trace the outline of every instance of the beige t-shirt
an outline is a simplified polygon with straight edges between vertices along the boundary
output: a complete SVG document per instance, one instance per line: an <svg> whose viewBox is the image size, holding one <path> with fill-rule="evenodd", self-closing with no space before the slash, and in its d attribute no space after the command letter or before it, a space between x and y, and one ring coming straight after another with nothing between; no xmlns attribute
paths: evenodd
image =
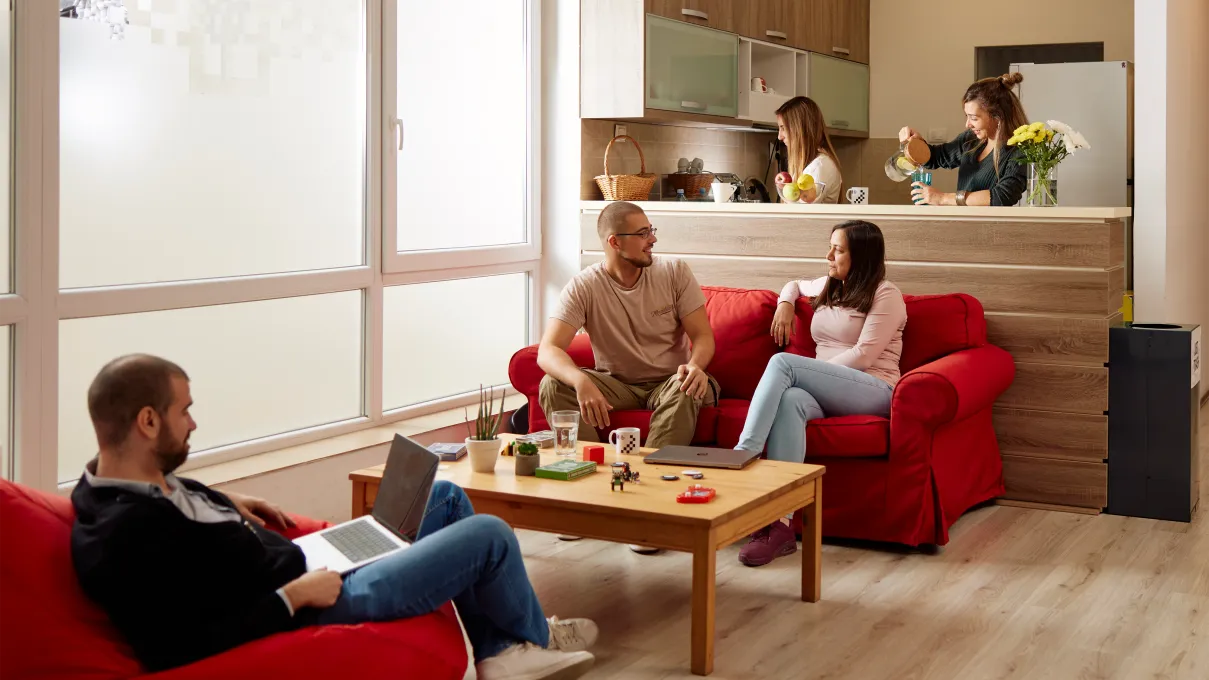
<svg viewBox="0 0 1209 680"><path fill-rule="evenodd" d="M643 269L639 279L633 288L625 289L608 275L602 262L584 269L569 282L562 292L559 304L551 316L577 329L583 328L590 335L598 371L610 374L625 383L634 384L663 380L676 373L678 367L689 360L692 351L680 319L704 306L706 301L701 288L687 264L679 260L655 257L652 265Z"/></svg>

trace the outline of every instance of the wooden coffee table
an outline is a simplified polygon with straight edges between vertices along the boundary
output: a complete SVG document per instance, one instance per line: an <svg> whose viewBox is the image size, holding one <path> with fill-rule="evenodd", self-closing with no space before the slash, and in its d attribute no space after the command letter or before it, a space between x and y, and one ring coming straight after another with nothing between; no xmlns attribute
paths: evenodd
<svg viewBox="0 0 1209 680"><path fill-rule="evenodd" d="M640 455L617 456L612 446L606 445L606 464L594 474L571 482L514 475L514 458L500 456L494 474L472 472L468 456L455 463L444 463L436 478L455 482L465 490L478 513L498 516L513 527L664 548L693 553L691 667L694 674L705 675L712 673L715 630L715 584L716 552L777 519L804 509L802 545L802 601L817 602L821 594L821 532L822 466L758 460L742 470L702 469L706 477L699 482L683 476L675 482L661 481L660 474L679 474L684 466L646 465ZM382 474L382 465L350 473L353 484L352 515L356 517L371 512ZM641 484L626 484L623 492L610 490L611 462L622 459L641 475ZM706 504L677 503L674 496L694 482L717 489L716 499ZM553 453L543 452L542 464L557 460Z"/></svg>

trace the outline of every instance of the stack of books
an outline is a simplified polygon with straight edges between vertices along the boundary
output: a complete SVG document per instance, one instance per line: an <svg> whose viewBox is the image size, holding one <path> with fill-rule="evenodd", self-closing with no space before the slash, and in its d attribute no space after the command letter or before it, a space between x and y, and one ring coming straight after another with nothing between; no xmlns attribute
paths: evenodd
<svg viewBox="0 0 1209 680"><path fill-rule="evenodd" d="M574 480L592 474L596 471L596 463L591 461L582 461L565 459L536 468L534 476L538 477L568 481Z"/></svg>

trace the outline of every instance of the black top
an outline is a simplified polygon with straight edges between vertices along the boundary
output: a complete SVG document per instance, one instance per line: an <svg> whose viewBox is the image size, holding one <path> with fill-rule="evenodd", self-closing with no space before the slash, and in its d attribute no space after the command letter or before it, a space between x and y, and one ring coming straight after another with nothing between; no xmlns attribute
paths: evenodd
<svg viewBox="0 0 1209 680"><path fill-rule="evenodd" d="M986 143L980 142L968 128L950 142L938 145L928 144L932 158L924 166L931 169L940 168L947 169L958 168L957 189L968 192L991 190L991 206L1010 206L1018 203L1026 185L1025 164L1015 162L1020 152L1017 148L1005 146L1000 152L999 170L997 175L994 160L994 152L980 162L978 158Z"/></svg>
<svg viewBox="0 0 1209 680"><path fill-rule="evenodd" d="M82 477L71 496L76 515L71 538L72 558L79 582L86 594L100 604L146 668L155 671L190 663L261 637L301 626L307 616L293 618L276 590L305 572L305 558L300 548L278 534L245 521L206 523L190 520L170 501L111 486L92 487ZM228 497L190 479L179 479L188 489L203 493L214 503L235 509Z"/></svg>

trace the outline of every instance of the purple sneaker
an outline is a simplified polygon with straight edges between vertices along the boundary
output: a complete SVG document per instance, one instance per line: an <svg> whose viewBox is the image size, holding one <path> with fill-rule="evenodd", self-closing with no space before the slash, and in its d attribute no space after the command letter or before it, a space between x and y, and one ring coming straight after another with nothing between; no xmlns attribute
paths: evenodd
<svg viewBox="0 0 1209 680"><path fill-rule="evenodd" d="M740 550L739 561L746 566L762 566L768 564L778 557L789 555L795 552L797 548L795 535L792 529L782 522L776 521L753 534L749 543Z"/></svg>

